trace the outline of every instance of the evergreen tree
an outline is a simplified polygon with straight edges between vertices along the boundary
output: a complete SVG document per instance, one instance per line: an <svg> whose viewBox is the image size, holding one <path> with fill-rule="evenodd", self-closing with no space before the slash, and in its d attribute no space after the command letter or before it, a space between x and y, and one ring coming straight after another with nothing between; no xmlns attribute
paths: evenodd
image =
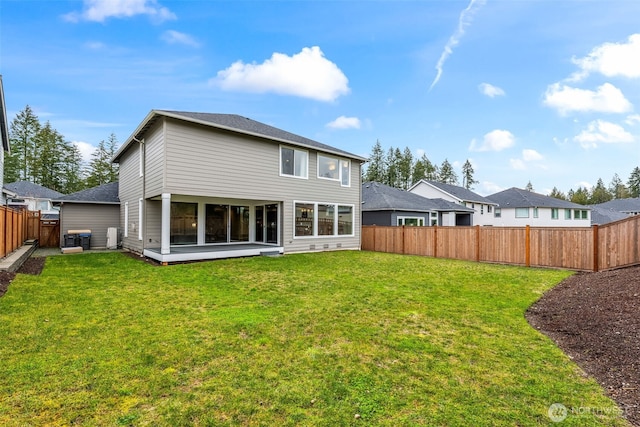
<svg viewBox="0 0 640 427"><path fill-rule="evenodd" d="M577 191L570 190L568 194L569 200L574 203L585 205L589 203L589 192L586 188L582 187L578 187Z"/></svg>
<svg viewBox="0 0 640 427"><path fill-rule="evenodd" d="M96 149L92 154L92 158L89 164L88 174L86 182L89 188L117 181L118 179L118 170L117 165L113 164L111 160L117 150L117 140L115 134L112 133L107 141L101 140Z"/></svg>
<svg viewBox="0 0 640 427"><path fill-rule="evenodd" d="M534 190L533 186L530 180L525 187L525 189L526 191L533 192Z"/></svg>
<svg viewBox="0 0 640 427"><path fill-rule="evenodd" d="M412 171L411 181L412 185L416 184L421 180L426 178L426 163L428 160L423 153L423 156L415 162Z"/></svg>
<svg viewBox="0 0 640 427"><path fill-rule="evenodd" d="M478 183L478 181L474 180L473 176L474 172L472 165L468 159L463 165L462 170L463 187L469 190L473 189L474 184Z"/></svg>
<svg viewBox="0 0 640 427"><path fill-rule="evenodd" d="M398 188L406 190L410 187L412 180L413 160L413 156L410 149L407 146L402 153L399 149L395 152L398 157Z"/></svg>
<svg viewBox="0 0 640 427"><path fill-rule="evenodd" d="M549 196L550 197L551 197L562 200L567 200L567 196L556 188L555 186L550 193Z"/></svg>
<svg viewBox="0 0 640 427"><path fill-rule="evenodd" d="M620 178L617 173L615 173L610 184L609 191L614 199L621 199L629 197L629 191Z"/></svg>
<svg viewBox="0 0 640 427"><path fill-rule="evenodd" d="M635 198L640 197L640 167L636 166L633 170L627 182L629 192L630 196Z"/></svg>
<svg viewBox="0 0 640 427"><path fill-rule="evenodd" d="M458 178L452 166L446 158L442 163L440 167L438 177L438 181L447 184L458 185Z"/></svg>
<svg viewBox="0 0 640 427"><path fill-rule="evenodd" d="M589 199L589 204L598 204L610 201L613 197L609 190L605 187L604 183L601 178L599 178L596 185L592 190L591 195Z"/></svg>
<svg viewBox="0 0 640 427"><path fill-rule="evenodd" d="M377 140L372 150L366 170L364 173L363 180L366 182L377 182L384 183L386 179L385 178L385 155L379 140Z"/></svg>
<svg viewBox="0 0 640 427"><path fill-rule="evenodd" d="M35 138L39 131L41 126L38 118L33 112L28 104L24 110L18 113L11 123L9 134L11 150L11 154L5 158L4 173L4 182L12 182L21 180L34 181L32 171L33 167L33 163L36 159L35 146Z"/></svg>
<svg viewBox="0 0 640 427"><path fill-rule="evenodd" d="M396 156L396 150L399 154L399 150L390 147L387 153L386 160L385 164L386 164L385 184L392 187L396 187L398 179L398 163L397 165L398 156Z"/></svg>
<svg viewBox="0 0 640 427"><path fill-rule="evenodd" d="M62 173L64 185L64 190L60 191L64 194L68 194L76 192L86 188L85 182L83 178L82 165L82 156L78 147L71 143L67 143L67 150L64 161L64 166L62 169Z"/></svg>

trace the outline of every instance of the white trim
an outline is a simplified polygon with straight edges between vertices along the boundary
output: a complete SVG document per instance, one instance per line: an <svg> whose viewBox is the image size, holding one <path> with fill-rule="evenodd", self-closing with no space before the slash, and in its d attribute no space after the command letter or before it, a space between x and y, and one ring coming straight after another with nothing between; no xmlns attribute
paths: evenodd
<svg viewBox="0 0 640 427"><path fill-rule="evenodd" d="M129 202L125 202L124 207L124 238L128 238L129 222Z"/></svg>
<svg viewBox="0 0 640 427"><path fill-rule="evenodd" d="M139 197L138 204L138 240L142 241L143 239L143 199Z"/></svg>
<svg viewBox="0 0 640 427"><path fill-rule="evenodd" d="M279 176L292 178L303 179L308 179L309 173L309 150L302 150L291 146L281 145L279 147ZM294 151L294 163L293 167L294 171L294 174L284 174L282 170L282 148L286 148ZM306 165L305 169L306 175L304 176L295 175L295 155L296 151L300 152L304 152L306 156Z"/></svg>
<svg viewBox="0 0 640 427"><path fill-rule="evenodd" d="M398 220L402 220L402 224L397 224L399 225L406 225L405 222L408 219L413 219L418 220L418 224L415 226L419 226L422 227L427 225L427 219L426 217L414 216L397 216L396 219L396 224ZM419 223L422 222L422 224Z"/></svg>
<svg viewBox="0 0 640 427"><path fill-rule="evenodd" d="M292 213L293 217L293 239L307 239L311 238L316 239L343 237L355 237L355 205L350 203L330 202L305 201L299 200L294 200ZM309 204L313 205L314 216L313 219L313 235L296 236L296 204ZM330 235L318 235L318 205L334 205L334 234ZM338 234L338 224L339 206L351 207L351 234Z"/></svg>

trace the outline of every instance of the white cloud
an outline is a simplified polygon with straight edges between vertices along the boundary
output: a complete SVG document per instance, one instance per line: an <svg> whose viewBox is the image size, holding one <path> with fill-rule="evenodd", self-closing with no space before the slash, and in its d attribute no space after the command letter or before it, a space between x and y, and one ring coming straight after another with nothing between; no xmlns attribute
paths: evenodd
<svg viewBox="0 0 640 427"><path fill-rule="evenodd" d="M601 120L596 120L588 124L587 129L583 130L580 134L574 137L574 141L578 142L585 149L596 148L599 143L627 143L634 142L635 138L621 126L613 123Z"/></svg>
<svg viewBox="0 0 640 427"><path fill-rule="evenodd" d="M155 22L159 23L167 20L176 19L176 15L167 8L159 5L156 0L84 0L83 12L72 12L62 16L68 21L73 22L86 21L103 22L110 17L119 18L127 18L139 15L147 15Z"/></svg>
<svg viewBox="0 0 640 427"><path fill-rule="evenodd" d="M545 94L544 104L557 110L563 115L573 111L582 112L624 113L632 110L632 105L625 97L621 91L610 83L606 83L598 87L596 91L576 88L556 83L549 86Z"/></svg>
<svg viewBox="0 0 640 427"><path fill-rule="evenodd" d="M574 58L573 62L580 68L579 72L573 74L569 79L575 81L583 79L591 73L596 72L608 77L620 76L630 78L640 78L640 34L634 34L628 37L627 43L605 43L594 48L586 57L578 59Z"/></svg>
<svg viewBox="0 0 640 427"><path fill-rule="evenodd" d="M351 117L341 116L326 125L326 127L333 129L360 129L361 125L361 121L356 117Z"/></svg>
<svg viewBox="0 0 640 427"><path fill-rule="evenodd" d="M640 114L636 114L634 115L630 115L625 119L625 123L629 125L633 125L640 124Z"/></svg>
<svg viewBox="0 0 640 427"><path fill-rule="evenodd" d="M435 86L441 77L444 64L448 58L453 52L453 48L458 45L465 33L467 27L470 25L474 15L480 7L486 4L486 0L470 0L469 4L460 14L458 22L458 27L454 33L449 39L442 52L436 66L437 73L429 89L430 90Z"/></svg>
<svg viewBox="0 0 640 427"><path fill-rule="evenodd" d="M347 78L337 65L325 58L323 53L317 45L310 48L304 47L300 53L290 56L280 53L274 53L271 58L260 64L246 64L241 61L236 62L226 69L218 72L216 78L212 79L211 83L219 85L223 90L234 90L258 93L272 92L278 94L299 96L322 101L333 101L340 96L350 93Z"/></svg>
<svg viewBox="0 0 640 427"><path fill-rule="evenodd" d="M92 155L95 151L96 149L97 148L89 143L81 141L73 141L72 144L74 144L78 149L79 150L83 160L86 163L90 162Z"/></svg>
<svg viewBox="0 0 640 427"><path fill-rule="evenodd" d="M509 160L511 168L517 170L526 170L526 166L525 162L521 159L511 159Z"/></svg>
<svg viewBox="0 0 640 427"><path fill-rule="evenodd" d="M522 157L524 161L536 161L543 160L543 156L535 150L531 149L523 149L522 152Z"/></svg>
<svg viewBox="0 0 640 427"><path fill-rule="evenodd" d="M500 151L513 146L515 142L515 137L510 131L497 129L484 135L482 143L478 146L478 141L475 139L472 140L469 148L472 151Z"/></svg>
<svg viewBox="0 0 640 427"><path fill-rule="evenodd" d="M504 96L505 94L504 90L496 86L494 86L488 83L481 83L478 87L480 91L480 92L489 97L493 98L497 96Z"/></svg>
<svg viewBox="0 0 640 427"><path fill-rule="evenodd" d="M193 47L199 47L200 43L196 39L189 35L184 33L173 30L167 30L161 35L161 39L170 44L179 44L188 46Z"/></svg>

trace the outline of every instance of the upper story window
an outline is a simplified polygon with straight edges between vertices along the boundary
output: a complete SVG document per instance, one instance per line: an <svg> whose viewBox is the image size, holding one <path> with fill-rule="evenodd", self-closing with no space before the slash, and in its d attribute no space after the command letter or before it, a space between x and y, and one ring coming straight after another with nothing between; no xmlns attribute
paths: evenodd
<svg viewBox="0 0 640 427"><path fill-rule="evenodd" d="M497 207L496 207L494 212L494 216L497 218L500 218L501 216L501 208Z"/></svg>
<svg viewBox="0 0 640 427"><path fill-rule="evenodd" d="M539 218L539 211L538 207L534 207L533 210L533 217L535 218Z"/></svg>
<svg viewBox="0 0 640 427"><path fill-rule="evenodd" d="M307 179L308 177L308 153L307 151L281 146L280 149L280 175L285 176L289 176Z"/></svg>
<svg viewBox="0 0 640 427"><path fill-rule="evenodd" d="M345 159L340 159L336 157L332 157L318 154L318 178L340 181L342 186L350 186L350 161Z"/></svg>
<svg viewBox="0 0 640 427"><path fill-rule="evenodd" d="M565 218L566 220L570 220L571 218L571 209L565 209Z"/></svg>
<svg viewBox="0 0 640 427"><path fill-rule="evenodd" d="M515 217L518 218L529 218L529 208L515 208Z"/></svg>
<svg viewBox="0 0 640 427"><path fill-rule="evenodd" d="M552 208L551 211L551 219L559 219L559 212L558 208Z"/></svg>
<svg viewBox="0 0 640 427"><path fill-rule="evenodd" d="M577 209L575 210L574 211L574 219L588 219L588 217L587 210L581 210Z"/></svg>

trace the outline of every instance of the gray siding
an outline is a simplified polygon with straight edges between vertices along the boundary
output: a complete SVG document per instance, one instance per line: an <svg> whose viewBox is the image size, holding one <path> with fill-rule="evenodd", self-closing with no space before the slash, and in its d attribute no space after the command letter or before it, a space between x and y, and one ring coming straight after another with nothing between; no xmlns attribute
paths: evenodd
<svg viewBox="0 0 640 427"><path fill-rule="evenodd" d="M287 252L303 251L323 249L326 243L330 249L336 249L339 244L343 248L360 248L360 164L356 161L351 161L351 187L342 187L340 182L317 178L317 152L309 151L308 179L280 176L280 144L223 131L167 119L165 128L166 142L166 185L164 191L174 194L242 199L274 200L282 202L282 225L281 229L282 243ZM294 201L320 202L349 204L354 206L354 237L294 238Z"/></svg>
<svg viewBox="0 0 640 427"><path fill-rule="evenodd" d="M61 209L60 220L60 227L62 235L67 234L68 230L86 229L90 229L92 233L91 238L91 248L106 248L107 227L120 227L120 206L108 204L72 203L64 203ZM64 238L61 236L61 243L64 244Z"/></svg>
<svg viewBox="0 0 640 427"><path fill-rule="evenodd" d="M362 221L363 225L371 225L388 226L393 225L391 219L391 211L367 211L362 213Z"/></svg>
<svg viewBox="0 0 640 427"><path fill-rule="evenodd" d="M138 214L138 200L142 195L142 179L139 175L139 156L140 152L138 144L133 144L123 155L120 161L119 174L119 196L121 204L120 207L120 221L122 230L123 248L141 253L143 249L142 246L142 241L138 240L139 215ZM125 207L128 202L129 219L125 224ZM125 237L125 228L128 228L128 237Z"/></svg>
<svg viewBox="0 0 640 427"><path fill-rule="evenodd" d="M351 187L342 187L340 182L317 178L317 152L309 150L308 179L280 176L280 144L249 136L167 118L162 118L145 135L146 162L145 185L147 201L146 205L144 247L156 248L160 246L161 202L155 199L163 193L171 193L173 200L204 197L208 199L213 198L233 204L233 201L254 201L253 206L268 202L279 202L281 214L280 240L286 252L334 249L360 249L360 173L359 161L351 161ZM354 209L354 236L303 238L294 238L294 201L352 205ZM139 176L139 144L134 144L120 157L120 183L121 221L124 227L124 204L129 202L129 237L123 239L123 247L139 252L143 251L143 242L139 240L136 225L138 221L138 199L143 192L142 180Z"/></svg>

